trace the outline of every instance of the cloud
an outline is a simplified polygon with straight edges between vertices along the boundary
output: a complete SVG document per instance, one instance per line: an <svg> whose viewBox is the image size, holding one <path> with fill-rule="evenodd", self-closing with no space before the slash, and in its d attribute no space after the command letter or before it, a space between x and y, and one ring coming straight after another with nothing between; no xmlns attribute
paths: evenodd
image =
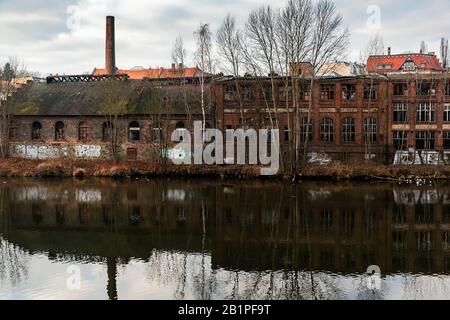
<svg viewBox="0 0 450 320"><path fill-rule="evenodd" d="M228 13L235 15L240 23L244 22L249 12L263 4L270 4L276 7L282 5L286 1L270 0L173 0L157 1L135 0L122 1L117 0L44 0L31 2L23 0L2 0L0 4L0 61L6 60L8 56L16 56L25 62L29 69L38 71L44 74L53 73L80 73L92 71L94 67L104 66L104 28L106 15L116 15L117 61L119 67L126 68L135 66L156 67L169 65L171 49L174 39L181 34L190 53L189 63L193 64L193 33L200 23L210 23L213 31L219 26L224 16ZM437 0L431 5L423 1L401 0L394 2L385 0L362 1L358 0L335 0L336 4L351 32L351 44L349 60L356 60L360 49L365 45L370 34L377 32L381 33L387 46L391 46L394 52L417 50L421 40L428 42L430 50L437 51L440 37L447 36L446 32L450 29L450 3L445 0ZM366 12L370 4L380 7L381 28L375 31L367 27L367 22L371 15Z"/></svg>

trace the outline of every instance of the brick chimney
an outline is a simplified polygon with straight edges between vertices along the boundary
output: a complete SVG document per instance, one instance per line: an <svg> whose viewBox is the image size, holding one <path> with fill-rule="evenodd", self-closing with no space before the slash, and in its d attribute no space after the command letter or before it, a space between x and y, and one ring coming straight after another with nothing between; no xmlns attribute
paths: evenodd
<svg viewBox="0 0 450 320"><path fill-rule="evenodd" d="M112 16L107 16L106 19L106 48L105 63L105 67L107 74L113 74L116 72L115 51L115 18Z"/></svg>
<svg viewBox="0 0 450 320"><path fill-rule="evenodd" d="M388 54L390 57L391 53L391 47L388 47Z"/></svg>

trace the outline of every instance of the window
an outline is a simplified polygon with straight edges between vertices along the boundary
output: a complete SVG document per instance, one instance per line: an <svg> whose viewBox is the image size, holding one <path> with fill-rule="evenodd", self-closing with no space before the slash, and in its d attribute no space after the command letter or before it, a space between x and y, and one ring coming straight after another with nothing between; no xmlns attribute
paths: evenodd
<svg viewBox="0 0 450 320"><path fill-rule="evenodd" d="M377 120L373 118L366 118L364 121L364 126L365 142L373 144L377 142Z"/></svg>
<svg viewBox="0 0 450 320"><path fill-rule="evenodd" d="M102 139L104 142L108 142L112 140L113 133L114 127L112 123L110 122L104 122L102 128Z"/></svg>
<svg viewBox="0 0 450 320"><path fill-rule="evenodd" d="M333 223L333 214L332 209L323 209L321 213L321 222L320 220L321 228L321 232L325 234L328 233L330 233L332 231Z"/></svg>
<svg viewBox="0 0 450 320"><path fill-rule="evenodd" d="M417 122L434 122L435 120L435 105L430 103L420 103L417 108L417 112L416 117Z"/></svg>
<svg viewBox="0 0 450 320"><path fill-rule="evenodd" d="M139 123L135 121L134 121L130 123L129 128L129 140L132 141L139 141L140 139L140 131L141 131Z"/></svg>
<svg viewBox="0 0 450 320"><path fill-rule="evenodd" d="M289 138L290 133L289 128L288 126L285 126L284 133L284 138L285 142L289 142L290 139Z"/></svg>
<svg viewBox="0 0 450 320"><path fill-rule="evenodd" d="M286 87L285 85L282 85L278 87L279 100L282 101L288 101L292 100L292 87L290 86Z"/></svg>
<svg viewBox="0 0 450 320"><path fill-rule="evenodd" d="M416 149L419 150L434 150L435 148L435 132L427 131L419 131L421 132L416 132Z"/></svg>
<svg viewBox="0 0 450 320"><path fill-rule="evenodd" d="M78 131L78 140L82 142L87 142L89 139L89 128L87 122L82 122L79 124Z"/></svg>
<svg viewBox="0 0 450 320"><path fill-rule="evenodd" d="M450 150L450 131L444 131L443 134L443 139L444 149L446 150Z"/></svg>
<svg viewBox="0 0 450 320"><path fill-rule="evenodd" d="M408 71L414 71L416 69L416 65L415 64L412 60L408 60L404 63L403 68L403 70Z"/></svg>
<svg viewBox="0 0 450 320"><path fill-rule="evenodd" d="M313 137L313 127L311 122L308 123L308 119L309 118L305 117L301 119L300 124L300 134L301 142L305 142L307 141L306 139L308 136L308 142L312 141Z"/></svg>
<svg viewBox="0 0 450 320"><path fill-rule="evenodd" d="M351 143L355 142L355 122L354 118L344 118L343 121L342 134L343 142L346 143Z"/></svg>
<svg viewBox="0 0 450 320"><path fill-rule="evenodd" d="M32 123L31 134L31 138L33 141L42 139L41 138L41 133L42 127L41 123L36 121Z"/></svg>
<svg viewBox="0 0 450 320"><path fill-rule="evenodd" d="M395 84L394 85L394 96L403 96L407 95L407 84L403 83L397 83Z"/></svg>
<svg viewBox="0 0 450 320"><path fill-rule="evenodd" d="M55 125L55 140L58 141L63 141L65 138L65 124L62 122L57 122Z"/></svg>
<svg viewBox="0 0 450 320"><path fill-rule="evenodd" d="M445 96L450 96L450 81L449 81L445 83Z"/></svg>
<svg viewBox="0 0 450 320"><path fill-rule="evenodd" d="M324 101L333 101L335 97L335 85L331 84L323 84L320 86L321 92L321 100Z"/></svg>
<svg viewBox="0 0 450 320"><path fill-rule="evenodd" d="M151 132L151 141L154 143L159 143L163 142L163 131L162 127L159 123L155 123L155 125L153 125Z"/></svg>
<svg viewBox="0 0 450 320"><path fill-rule="evenodd" d="M236 86L234 85L226 85L225 88L225 101L235 101L236 95Z"/></svg>
<svg viewBox="0 0 450 320"><path fill-rule="evenodd" d="M444 104L444 122L450 122L450 104L446 104L445 106Z"/></svg>
<svg viewBox="0 0 450 320"><path fill-rule="evenodd" d="M11 121L10 123L9 132L9 137L12 141L13 140L17 139L17 134L18 126L16 122L15 121Z"/></svg>
<svg viewBox="0 0 450 320"><path fill-rule="evenodd" d="M395 150L403 150L407 148L408 146L408 141L407 143L408 136L408 132L404 131L393 131L393 143Z"/></svg>
<svg viewBox="0 0 450 320"><path fill-rule="evenodd" d="M352 101L356 99L356 86L352 84L346 84L342 85L342 96L343 100Z"/></svg>
<svg viewBox="0 0 450 320"><path fill-rule="evenodd" d="M321 120L320 129L320 140L323 142L333 142L334 140L334 123L333 119L329 118L325 118Z"/></svg>
<svg viewBox="0 0 450 320"><path fill-rule="evenodd" d="M252 86L250 85L243 85L241 88L241 97L243 101L248 102L253 101L254 99L254 91Z"/></svg>
<svg viewBox="0 0 450 320"><path fill-rule="evenodd" d="M272 101L273 98L273 94L272 87L273 86L267 85L263 87L263 93L262 97L263 101L267 101L268 102Z"/></svg>
<svg viewBox="0 0 450 320"><path fill-rule="evenodd" d="M395 105L394 103L393 114L393 122L396 123L407 123L408 119L408 105L405 103L396 103Z"/></svg>
<svg viewBox="0 0 450 320"><path fill-rule="evenodd" d="M364 98L365 100L369 100L376 101L378 98L378 86L366 85L364 89Z"/></svg>
<svg viewBox="0 0 450 320"><path fill-rule="evenodd" d="M304 83L300 84L299 92L300 96L300 100L303 101L310 101L310 84L309 84Z"/></svg>
<svg viewBox="0 0 450 320"><path fill-rule="evenodd" d="M417 95L420 96L434 96L436 95L436 91L435 84L430 82L419 82L417 85Z"/></svg>

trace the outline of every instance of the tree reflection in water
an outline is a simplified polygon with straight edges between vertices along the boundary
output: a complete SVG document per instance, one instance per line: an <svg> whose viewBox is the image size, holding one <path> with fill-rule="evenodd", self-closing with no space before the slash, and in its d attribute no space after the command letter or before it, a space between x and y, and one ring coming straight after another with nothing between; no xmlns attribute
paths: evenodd
<svg viewBox="0 0 450 320"><path fill-rule="evenodd" d="M401 298L418 299L432 291L438 291L440 295L448 294L450 255L450 190L449 186L423 187L390 185L305 183L293 184L275 182L173 181L129 182L93 180L59 182L25 180L9 181L0 188L0 228L1 237L0 277L16 286L27 278L32 256L46 252L51 263L101 263L107 267L107 294L110 299L120 299L125 274L137 264L145 265L145 282L149 288L165 288L171 292L170 298L181 299L382 299L389 298L393 291L401 292ZM382 291L368 290L364 271L371 265L379 265L384 275Z"/></svg>

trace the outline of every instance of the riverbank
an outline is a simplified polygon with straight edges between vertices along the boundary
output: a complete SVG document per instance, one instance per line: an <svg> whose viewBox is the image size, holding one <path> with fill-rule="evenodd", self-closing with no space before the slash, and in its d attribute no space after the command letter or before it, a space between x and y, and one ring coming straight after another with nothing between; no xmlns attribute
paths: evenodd
<svg viewBox="0 0 450 320"><path fill-rule="evenodd" d="M16 159L0 159L0 177L29 177L38 178L61 177L97 177L122 178L145 177L202 177L231 179L236 178L260 178L260 167L240 166L192 166L158 165L141 162L90 161L84 160L75 161L67 160L49 160L45 161ZM329 180L336 181L343 180L384 181L407 182L421 180L450 180L450 166L393 166L360 164L354 165L345 165L336 163L324 166L312 165L304 167L298 176L298 180ZM288 176L279 175L271 178L278 179L293 179Z"/></svg>

